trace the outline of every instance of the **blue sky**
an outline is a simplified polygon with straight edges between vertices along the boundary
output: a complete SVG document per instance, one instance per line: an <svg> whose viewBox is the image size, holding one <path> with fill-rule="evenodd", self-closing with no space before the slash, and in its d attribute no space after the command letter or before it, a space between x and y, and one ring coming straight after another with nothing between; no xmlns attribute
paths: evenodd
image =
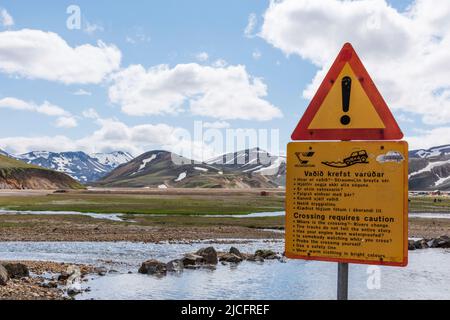
<svg viewBox="0 0 450 320"><path fill-rule="evenodd" d="M124 149L135 154L155 148L180 149L180 141L172 137L178 129L185 129L192 133L195 121L202 121L213 127L265 129L279 129L279 149L283 150L322 76L344 42L351 41L362 58L391 108L412 147L427 147L450 142L445 140L450 120L449 99L450 82L441 69L450 62L445 56L449 35L447 24L421 1L391 1L363 0L345 4L337 0L310 1L306 0L278 2L248 0L206 1L48 1L3 0L0 4L0 59L0 116L3 121L0 130L0 148L17 153L39 149L61 151L77 149L92 152L110 151ZM422 58L410 52L428 46L437 54L426 63L440 74L430 77L426 68L408 68L408 64L416 64ZM81 26L72 30L67 27L67 9L71 4L80 7ZM425 85L415 88L411 78L427 75ZM444 16L450 12L448 1L436 1ZM146 84L135 92L135 78ZM313 32L306 30L312 23L318 26ZM75 49L89 45L85 52ZM179 82L180 92L171 84ZM440 69L432 64L441 60ZM306 18L292 19L295 14ZM343 12L349 16L342 20Z"/></svg>

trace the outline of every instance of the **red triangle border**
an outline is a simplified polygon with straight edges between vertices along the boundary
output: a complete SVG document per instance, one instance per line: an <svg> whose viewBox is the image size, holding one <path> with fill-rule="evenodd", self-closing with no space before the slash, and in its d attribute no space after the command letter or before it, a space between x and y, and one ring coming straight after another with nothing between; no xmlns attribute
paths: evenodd
<svg viewBox="0 0 450 320"><path fill-rule="evenodd" d="M387 105L364 66L353 47L350 43L346 43L343 47L326 76L291 136L292 140L402 140L403 134ZM356 75L378 114L385 125L385 129L307 129L332 87L334 82L338 77L347 62L348 62Z"/></svg>

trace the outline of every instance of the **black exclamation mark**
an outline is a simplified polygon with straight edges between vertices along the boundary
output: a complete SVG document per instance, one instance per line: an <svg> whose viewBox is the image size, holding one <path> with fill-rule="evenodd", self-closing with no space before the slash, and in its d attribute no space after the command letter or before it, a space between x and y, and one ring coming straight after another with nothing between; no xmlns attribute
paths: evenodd
<svg viewBox="0 0 450 320"><path fill-rule="evenodd" d="M347 76L342 79L341 87L342 85L342 108L344 113L348 112L350 107L350 103L351 89L352 79ZM351 119L348 115L343 115L340 120L342 125L347 125L350 123Z"/></svg>

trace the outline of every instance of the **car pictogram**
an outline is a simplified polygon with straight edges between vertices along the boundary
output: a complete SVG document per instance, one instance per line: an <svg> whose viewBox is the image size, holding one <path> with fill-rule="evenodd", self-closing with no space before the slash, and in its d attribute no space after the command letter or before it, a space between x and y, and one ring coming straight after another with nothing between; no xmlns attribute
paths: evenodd
<svg viewBox="0 0 450 320"><path fill-rule="evenodd" d="M344 163L348 166L350 166L357 163L367 163L368 155L366 151L365 150L361 150L361 151L354 152L348 157L344 159Z"/></svg>

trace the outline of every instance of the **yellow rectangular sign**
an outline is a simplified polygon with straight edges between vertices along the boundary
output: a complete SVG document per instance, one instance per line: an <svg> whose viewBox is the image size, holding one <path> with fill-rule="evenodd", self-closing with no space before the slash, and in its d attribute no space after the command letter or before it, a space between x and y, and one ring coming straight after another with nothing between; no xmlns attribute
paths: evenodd
<svg viewBox="0 0 450 320"><path fill-rule="evenodd" d="M370 141L348 142L293 142L288 145L287 157L286 206L286 254L287 258L382 265L407 266L408 241L408 144L403 141Z"/></svg>

